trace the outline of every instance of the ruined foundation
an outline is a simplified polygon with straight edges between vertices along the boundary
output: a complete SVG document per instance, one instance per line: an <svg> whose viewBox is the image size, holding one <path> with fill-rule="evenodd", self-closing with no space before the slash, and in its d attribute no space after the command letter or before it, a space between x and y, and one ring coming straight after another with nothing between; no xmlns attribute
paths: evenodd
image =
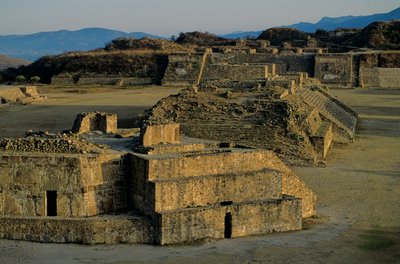
<svg viewBox="0 0 400 264"><path fill-rule="evenodd" d="M38 91L36 86L0 86L0 105L3 104L7 103L14 104L29 104L35 101L45 99L45 97L39 95Z"/></svg>
<svg viewBox="0 0 400 264"><path fill-rule="evenodd" d="M140 136L126 139L137 143L133 149L114 151L111 147L101 146L75 138L48 138L4 139L0 143L0 190L0 238L46 242L95 244L102 243L155 243L161 245L187 243L208 238L233 238L251 235L297 230L302 228L302 218L315 215L316 195L271 152L240 147L226 143L206 142L180 137L177 123L143 127ZM65 141L65 147L51 147L51 143L63 146ZM38 147L40 143L49 147ZM80 116L91 116L95 113Z"/></svg>
<svg viewBox="0 0 400 264"><path fill-rule="evenodd" d="M105 133L117 133L117 115L113 114L98 112L92 113L82 113L78 115L74 123L73 127L71 131L78 134L98 130L96 131L101 131Z"/></svg>

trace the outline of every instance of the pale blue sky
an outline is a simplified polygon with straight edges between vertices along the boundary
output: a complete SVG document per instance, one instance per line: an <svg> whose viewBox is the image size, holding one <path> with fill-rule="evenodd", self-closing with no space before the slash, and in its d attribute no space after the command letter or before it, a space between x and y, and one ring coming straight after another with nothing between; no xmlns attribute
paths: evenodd
<svg viewBox="0 0 400 264"><path fill-rule="evenodd" d="M243 0L0 0L0 35L33 33L43 31L50 31L62 29L74 30L89 27L102 27L130 32L141 31L164 36L176 35L180 32L199 30L215 33L228 33L238 30L244 31L265 29L270 27L290 24L302 21L309 22L315 22L325 16L364 15L378 13L384 13L400 6L399 0L251 0L247 1Z"/></svg>

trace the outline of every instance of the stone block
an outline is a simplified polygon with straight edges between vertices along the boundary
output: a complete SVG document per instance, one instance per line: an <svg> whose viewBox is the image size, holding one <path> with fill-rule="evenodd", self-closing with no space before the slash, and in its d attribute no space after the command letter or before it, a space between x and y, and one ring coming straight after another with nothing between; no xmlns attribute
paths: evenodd
<svg viewBox="0 0 400 264"><path fill-rule="evenodd" d="M160 144L176 144L180 143L180 135L179 124L170 124L168 125L159 125L149 126L145 125L141 130L140 137L140 141L141 145L146 146L150 146Z"/></svg>
<svg viewBox="0 0 400 264"><path fill-rule="evenodd" d="M7 215L13 215L22 216L23 214L23 208L16 198L10 195L5 195L4 204L4 214Z"/></svg>
<svg viewBox="0 0 400 264"><path fill-rule="evenodd" d="M109 134L113 133L117 133L117 116L114 114L105 113L101 112L92 112L88 113L80 113L77 117L74 122L73 128L70 130L74 133L84 133L97 130Z"/></svg>

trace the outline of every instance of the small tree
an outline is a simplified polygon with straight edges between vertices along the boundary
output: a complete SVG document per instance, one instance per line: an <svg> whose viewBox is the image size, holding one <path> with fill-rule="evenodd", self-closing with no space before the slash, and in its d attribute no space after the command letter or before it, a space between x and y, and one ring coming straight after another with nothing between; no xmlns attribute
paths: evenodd
<svg viewBox="0 0 400 264"><path fill-rule="evenodd" d="M25 76L21 75L18 75L15 79L16 82L21 83L26 81L26 80Z"/></svg>
<svg viewBox="0 0 400 264"><path fill-rule="evenodd" d="M41 78L38 76L34 76L30 78L30 82L32 83L36 83L40 82Z"/></svg>

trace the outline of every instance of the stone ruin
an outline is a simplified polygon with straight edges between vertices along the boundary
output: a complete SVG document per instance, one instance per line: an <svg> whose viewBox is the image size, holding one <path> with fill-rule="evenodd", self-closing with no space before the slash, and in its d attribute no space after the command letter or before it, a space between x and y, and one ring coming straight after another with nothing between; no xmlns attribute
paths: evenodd
<svg viewBox="0 0 400 264"><path fill-rule="evenodd" d="M38 100L42 100L46 98L42 96L41 97L38 91L36 86L0 86L0 105L3 104L28 104Z"/></svg>
<svg viewBox="0 0 400 264"><path fill-rule="evenodd" d="M307 47L299 49L285 45L281 51L270 47L263 49L259 47L254 51L250 52L248 46L243 53L243 47L216 48L203 53L189 54L172 54L168 56L169 63L161 83L167 86L187 86L198 85L201 80L213 79L235 78L235 80L248 80L266 77L263 67L270 65L275 65L275 73L279 75L285 75L303 72L330 87L339 88L365 87L370 88L393 88L400 87L399 73L400 69L400 51L381 51L338 53L329 53L313 47L313 42L311 38Z"/></svg>
<svg viewBox="0 0 400 264"><path fill-rule="evenodd" d="M286 73L281 64L263 63L270 55L250 54L219 54L205 53L201 59L197 58L199 63L197 72L192 69L185 71L185 65L197 65L192 63L195 57L187 60L182 56L178 55L169 63L163 83L167 85L172 84L193 87L159 101L143 118L144 123L156 123L166 121L179 123L183 134L192 137L221 141L226 140L244 145L273 151L289 165L306 165L324 163L329 149L332 143L345 143L354 141L357 118L357 114L350 108L329 94L328 90L318 80L308 77L308 70L312 65L309 60L303 61L291 62L292 69L299 72Z"/></svg>
<svg viewBox="0 0 400 264"><path fill-rule="evenodd" d="M89 113L82 113L78 115L74 123L73 127L71 131L78 134L85 133L92 131L101 131L105 133L111 133L115 134L117 131L117 116L114 114L105 113L101 112L93 112Z"/></svg>
<svg viewBox="0 0 400 264"><path fill-rule="evenodd" d="M285 42L280 46L271 46L267 41L257 40L239 40L227 45L201 46L197 47L196 52L188 51L164 53L161 57L148 57L147 61L153 61L151 65L140 70L135 71L132 66L128 67L122 66L120 72L115 76L104 76L102 72L96 72L97 67L92 67L94 63L100 63L100 60L82 65L82 69L75 69L71 73L66 69L58 75L52 77L52 84L59 85L86 85L90 84L123 86L159 84L170 86L189 86L199 84L199 79L207 69L210 78L218 76L216 72L220 74L236 74L240 72L243 78L262 75L262 66L268 64L276 64L276 74L283 75L292 73L303 72L307 73L310 77L314 77L324 84L336 88L366 87L389 88L395 88L400 87L400 62L400 51L365 51L359 50L348 52L335 52L335 49L321 48L315 39L309 37L304 45L293 47L290 42ZM140 61L140 58L126 56L122 61ZM131 74L140 76L132 78ZM113 68L111 64L108 68ZM125 72L127 68L129 73Z"/></svg>
<svg viewBox="0 0 400 264"><path fill-rule="evenodd" d="M178 124L148 125L141 129L140 135L119 139L109 133L110 139L82 138L83 134L52 135L22 139L4 139L0 141L0 238L45 242L95 244L102 243L154 243L159 245L185 243L210 238L216 239L241 237L251 235L302 229L302 218L315 215L316 196L273 152L240 146L234 144L200 140L180 136ZM78 116L77 120L95 115L95 112ZM106 140L107 146L93 143L97 140ZM125 148L114 149L122 144Z"/></svg>

